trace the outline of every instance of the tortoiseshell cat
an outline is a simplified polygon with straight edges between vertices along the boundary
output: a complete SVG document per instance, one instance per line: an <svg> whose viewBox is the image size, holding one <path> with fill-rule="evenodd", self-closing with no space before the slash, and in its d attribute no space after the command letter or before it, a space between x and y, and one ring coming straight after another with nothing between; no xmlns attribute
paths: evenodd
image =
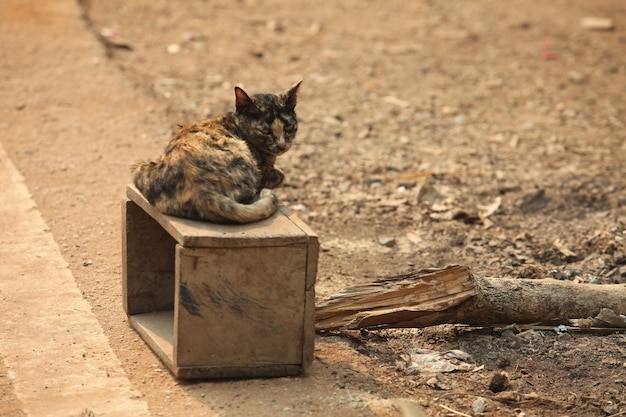
<svg viewBox="0 0 626 417"><path fill-rule="evenodd" d="M134 184L148 200L162 213L182 217L220 223L248 223L270 217L278 208L277 196L270 189L281 185L285 175L274 166L276 157L289 150L297 131L297 122L295 109L300 81L281 95L257 94L250 96L241 88L235 87L236 111L189 126L184 126L175 132L164 152L156 162L142 162L133 167Z"/></svg>

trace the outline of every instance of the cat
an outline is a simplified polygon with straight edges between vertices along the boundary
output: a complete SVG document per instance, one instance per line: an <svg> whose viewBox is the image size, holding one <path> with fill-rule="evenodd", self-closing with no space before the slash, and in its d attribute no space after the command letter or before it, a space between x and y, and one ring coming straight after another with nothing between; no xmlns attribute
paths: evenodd
<svg viewBox="0 0 626 417"><path fill-rule="evenodd" d="M297 132L298 126L295 110L298 90L302 80L291 88L279 95L269 94L248 95L242 88L235 87L235 111L191 125L181 126L173 135L163 154L156 161L142 162L132 166L133 182L140 192L162 213L175 216L218 223L250 223L270 217L278 208L278 198L272 190L284 182L284 173L274 166L277 157L289 150Z"/></svg>

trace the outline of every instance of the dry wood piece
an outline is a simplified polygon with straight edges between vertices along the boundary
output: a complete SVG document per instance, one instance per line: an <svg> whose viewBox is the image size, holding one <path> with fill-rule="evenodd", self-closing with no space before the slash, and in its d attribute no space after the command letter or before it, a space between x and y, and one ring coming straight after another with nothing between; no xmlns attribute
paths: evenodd
<svg viewBox="0 0 626 417"><path fill-rule="evenodd" d="M458 324L481 325L524 323L550 324L561 323L569 319L595 316L605 307L618 314L626 314L626 285L604 285L578 284L550 279L534 280L525 279L483 278L474 276L466 266L451 266L441 269L430 269L384 279L371 283L350 288L316 305L316 330L376 328L424 327L441 324Z"/></svg>
<svg viewBox="0 0 626 417"><path fill-rule="evenodd" d="M612 19L608 18L598 17L586 17L581 20L581 26L585 29L589 30L604 31L610 31L614 29L614 25Z"/></svg>

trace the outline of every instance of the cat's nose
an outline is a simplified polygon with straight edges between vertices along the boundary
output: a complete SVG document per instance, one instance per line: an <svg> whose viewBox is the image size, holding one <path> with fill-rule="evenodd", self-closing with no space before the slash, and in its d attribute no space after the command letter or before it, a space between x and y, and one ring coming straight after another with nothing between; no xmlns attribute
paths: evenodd
<svg viewBox="0 0 626 417"><path fill-rule="evenodd" d="M283 136L279 136L277 139L276 143L279 149L283 150L286 149L287 144L286 143L285 139Z"/></svg>

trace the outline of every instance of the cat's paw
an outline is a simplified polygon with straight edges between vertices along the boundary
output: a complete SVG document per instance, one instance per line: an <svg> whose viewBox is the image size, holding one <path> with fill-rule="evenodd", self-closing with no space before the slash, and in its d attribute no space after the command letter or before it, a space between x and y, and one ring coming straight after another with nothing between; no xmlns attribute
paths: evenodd
<svg viewBox="0 0 626 417"><path fill-rule="evenodd" d="M278 199L275 193L270 189L265 188L261 190L260 195L260 199L266 199L273 200L274 204L278 204Z"/></svg>
<svg viewBox="0 0 626 417"><path fill-rule="evenodd" d="M265 173L264 182L264 188L276 188L280 186L284 181L285 177L282 171L278 169L274 169Z"/></svg>

